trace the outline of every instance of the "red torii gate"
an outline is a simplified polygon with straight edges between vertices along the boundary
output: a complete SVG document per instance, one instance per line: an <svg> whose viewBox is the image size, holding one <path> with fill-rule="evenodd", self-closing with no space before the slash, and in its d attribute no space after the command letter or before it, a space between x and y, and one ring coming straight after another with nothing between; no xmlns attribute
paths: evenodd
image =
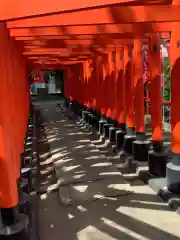
<svg viewBox="0 0 180 240"><path fill-rule="evenodd" d="M135 161L145 161L149 158L149 173L161 178L166 175L168 188L174 192L179 191L178 187L180 182L180 165L179 161L180 147L180 112L179 108L180 98L178 91L179 84L178 79L180 49L179 38L180 4L178 0L172 1L157 1L155 6L149 1L142 2L131 0L112 1L106 0L93 0L73 2L69 1L61 2L57 0L41 3L34 0L28 2L7 0L0 2L0 58L1 80L0 97L1 101L0 114L0 138L1 142L0 155L0 203L2 218L5 228L13 226L14 222L9 222L9 216L14 217L14 209L19 202L17 183L20 177L20 155L23 151L24 141L28 119L30 101L27 71L29 67L33 69L65 69L65 94L68 99L82 105L88 109L94 109L109 120L117 123L119 137L124 141L124 151L133 155ZM172 116L172 151L175 157L175 161L166 165L166 156L163 151L162 142L163 142L161 108L161 78L160 37L171 37L170 49L171 74ZM149 80L151 97L152 121L152 137L153 149L148 152L149 144L145 137L144 116L144 92L142 74L142 46L144 42L149 43L149 67L150 73ZM124 131L126 125L126 136Z"/></svg>

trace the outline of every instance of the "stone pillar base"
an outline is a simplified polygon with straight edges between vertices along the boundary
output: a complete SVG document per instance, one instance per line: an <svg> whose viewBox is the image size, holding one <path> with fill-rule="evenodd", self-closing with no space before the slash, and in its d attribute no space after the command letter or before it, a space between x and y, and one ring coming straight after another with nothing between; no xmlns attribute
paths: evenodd
<svg viewBox="0 0 180 240"><path fill-rule="evenodd" d="M122 146L123 148L124 137L126 133L122 130L120 129L116 131L116 152L120 150L121 150Z"/></svg>
<svg viewBox="0 0 180 240"><path fill-rule="evenodd" d="M113 126L112 125L109 129L109 138L110 142L113 142L111 143L116 142L116 134L117 128Z"/></svg>
<svg viewBox="0 0 180 240"><path fill-rule="evenodd" d="M108 123L107 122L106 120L100 120L99 123L99 134L102 135L104 134L104 124Z"/></svg>
<svg viewBox="0 0 180 240"><path fill-rule="evenodd" d="M109 140L109 128L113 126L113 124L105 123L104 126L104 137L108 138Z"/></svg>
<svg viewBox="0 0 180 240"><path fill-rule="evenodd" d="M133 142L136 140L136 136L131 134L130 136L130 134L126 134L124 137L123 149L125 154L132 155Z"/></svg>
<svg viewBox="0 0 180 240"><path fill-rule="evenodd" d="M150 150L148 153L148 160L149 170L149 174L154 176L157 177L165 177L166 175L166 171L167 155L163 152L157 152L154 150Z"/></svg>
<svg viewBox="0 0 180 240"><path fill-rule="evenodd" d="M132 148L133 161L142 162L148 162L148 154L150 142L149 141L145 141L135 140L133 143L132 147L133 149Z"/></svg>
<svg viewBox="0 0 180 240"><path fill-rule="evenodd" d="M0 239L3 240L28 240L30 239L29 236L30 233L28 233L29 219L27 215L23 214L18 214L16 211L16 209L11 208L9 209L1 209L0 226Z"/></svg>
<svg viewBox="0 0 180 240"><path fill-rule="evenodd" d="M167 186L168 190L174 193L180 193L180 154L174 154L172 161L172 162L167 163L166 168L166 174Z"/></svg>

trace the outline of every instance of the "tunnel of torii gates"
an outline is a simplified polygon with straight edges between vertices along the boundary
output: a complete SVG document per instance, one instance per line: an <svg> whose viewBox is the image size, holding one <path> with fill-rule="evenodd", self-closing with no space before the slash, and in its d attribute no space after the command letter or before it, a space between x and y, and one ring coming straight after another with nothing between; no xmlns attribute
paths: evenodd
<svg viewBox="0 0 180 240"><path fill-rule="evenodd" d="M0 202L2 226L0 228L0 235L9 235L14 226L16 220L17 208L19 201L18 182L20 178L21 154L24 150L24 139L26 134L30 110L30 96L28 74L30 70L59 69L64 70L65 94L75 107L80 106L89 111L95 110L110 123L115 122L118 130L116 134L117 142L122 140L125 151L133 153L134 161L148 161L150 175L158 177L166 177L168 189L173 192L180 192L180 96L179 92L180 86L179 80L180 58L180 0L171 1L167 0L162 1L114 0L60 1L56 0L46 1L40 1L2 0L0 4L0 72L1 76L0 101ZM161 80L162 66L160 55L160 43L163 38L170 40L170 49L169 54L171 74L171 108L172 162L167 162L167 157L163 149ZM151 151L145 135L144 106L143 67L142 49L145 43L148 47L148 83L151 99L152 136ZM20 223L24 221L24 217L19 217Z"/></svg>

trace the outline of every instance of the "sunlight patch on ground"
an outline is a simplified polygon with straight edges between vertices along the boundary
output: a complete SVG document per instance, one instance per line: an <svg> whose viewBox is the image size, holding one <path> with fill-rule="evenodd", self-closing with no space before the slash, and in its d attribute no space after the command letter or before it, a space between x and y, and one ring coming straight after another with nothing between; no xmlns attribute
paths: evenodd
<svg viewBox="0 0 180 240"><path fill-rule="evenodd" d="M116 175L119 176L123 175L119 172L115 172L117 171L113 172L105 172L99 173L99 176L113 176L111 175L116 176Z"/></svg>
<svg viewBox="0 0 180 240"><path fill-rule="evenodd" d="M68 172L80 167L82 166L80 165L75 165L73 166L66 166L62 167L62 171L64 172Z"/></svg>
<svg viewBox="0 0 180 240"><path fill-rule="evenodd" d="M85 145L80 145L73 148L74 149L80 149L86 147Z"/></svg>
<svg viewBox="0 0 180 240"><path fill-rule="evenodd" d="M88 187L88 185L81 185L75 186L74 184L73 189L74 189L79 192L83 193L83 192L87 191Z"/></svg>
<svg viewBox="0 0 180 240"><path fill-rule="evenodd" d="M112 166L112 163L106 162L102 163L100 163L92 164L91 167L99 167L108 166Z"/></svg>
<svg viewBox="0 0 180 240"><path fill-rule="evenodd" d="M61 137L54 137L56 138L49 139L48 142L50 143L56 141L65 139L63 137L59 138Z"/></svg>
<svg viewBox="0 0 180 240"><path fill-rule="evenodd" d="M52 150L51 149L51 153L54 153L63 151L67 149L67 147L61 147L63 148L59 148Z"/></svg>
<svg viewBox="0 0 180 240"><path fill-rule="evenodd" d="M68 214L68 217L70 220L74 218L75 216L71 214Z"/></svg>
<svg viewBox="0 0 180 240"><path fill-rule="evenodd" d="M85 206L80 205L76 207L78 208L77 209L81 212L86 212L87 210L87 208L83 207Z"/></svg>
<svg viewBox="0 0 180 240"><path fill-rule="evenodd" d="M177 229L177 227L179 224L179 216L177 215L173 215L176 214L172 211L170 211L164 210L163 206L162 205L162 209L157 207L157 209L148 209L148 205L147 208L141 208L128 206L121 206L117 208L116 211L127 216L131 218L135 221L137 220L154 227L165 232L170 233L174 235L179 235L179 229Z"/></svg>
<svg viewBox="0 0 180 240"><path fill-rule="evenodd" d="M79 140L75 142L82 143L89 143L91 141L88 139L86 140Z"/></svg>
<svg viewBox="0 0 180 240"><path fill-rule="evenodd" d="M93 156L92 156L84 158L87 160L100 159L105 159L105 156L104 155L100 155L98 156L99 155Z"/></svg>
<svg viewBox="0 0 180 240"><path fill-rule="evenodd" d="M126 227L122 226L118 224L113 221L103 217L102 216L101 220L103 223L111 227L112 228L119 230L119 231L124 233L137 240L152 240L152 239L145 237L133 231Z"/></svg>
<svg viewBox="0 0 180 240"><path fill-rule="evenodd" d="M118 240L119 238L118 239L110 236L109 234L105 233L99 229L98 229L95 227L91 225L88 226L81 230L77 233L78 240L103 240L101 239L106 240Z"/></svg>

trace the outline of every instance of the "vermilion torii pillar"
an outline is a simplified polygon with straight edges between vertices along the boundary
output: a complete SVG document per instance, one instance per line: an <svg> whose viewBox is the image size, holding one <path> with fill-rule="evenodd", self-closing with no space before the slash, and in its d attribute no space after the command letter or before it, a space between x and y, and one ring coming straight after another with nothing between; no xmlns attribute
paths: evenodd
<svg viewBox="0 0 180 240"><path fill-rule="evenodd" d="M149 173L152 175L159 177L165 176L166 172L166 155L164 154L163 147L163 143L162 120L162 99L161 78L162 64L160 56L160 40L158 35L156 34L155 34L151 36L149 47L149 61L150 77L149 81L150 91L151 104L152 128L152 145L153 149L149 151L149 160L148 158L149 166Z"/></svg>
<svg viewBox="0 0 180 240"><path fill-rule="evenodd" d="M125 45L124 50L124 60L125 80L125 94L126 114L126 134L124 138L124 152L128 154L132 154L132 144L134 140L135 142L135 131L134 133L135 128L135 124L134 107L134 95L133 76L133 45Z"/></svg>
<svg viewBox="0 0 180 240"><path fill-rule="evenodd" d="M106 112L106 116L108 121L104 126L104 134L106 138L109 138L110 136L110 128L115 126L115 119L113 115L113 111L116 103L115 100L115 87L114 89L115 81L115 65L113 57L113 48L112 46L108 46L108 59L106 67L107 67L106 86L107 91L107 95L103 97L107 98L106 99L107 108Z"/></svg>
<svg viewBox="0 0 180 240"><path fill-rule="evenodd" d="M26 110L29 106L24 106L24 100L27 104L26 94L22 93L24 97L23 96L23 101L17 100L15 106L11 107L14 103L13 100L15 97L19 99L20 94L17 94L17 81L21 83L21 81L28 81L28 79L23 79L23 74L18 73L18 68L15 67L14 61L17 61L18 57L13 50L10 40L8 32L4 23L0 23L0 67L1 71L0 106L0 160L0 198L1 218L2 224L0 232L0 238L1 238L13 235L15 233L19 233L23 231L26 226L27 220L26 215L21 215L17 216L18 211L17 209L19 202L18 190L17 183L20 173L20 150L22 151L21 147L22 141L24 138L23 126L28 123L26 118L22 118L22 122L16 125L17 126L13 125L13 119L16 118L16 114L21 114L26 116ZM19 77L14 78L13 74L17 74ZM20 65L19 70L22 66L19 62ZM15 85L14 80L16 83Z"/></svg>
<svg viewBox="0 0 180 240"><path fill-rule="evenodd" d="M124 53L124 49L123 47L120 47L116 48L116 70L117 86L116 107L117 111L116 112L117 116L116 117L118 124L118 128L122 129L124 132L125 128L125 116L126 112L125 105L125 84L124 67L124 56L123 58Z"/></svg>
<svg viewBox="0 0 180 240"><path fill-rule="evenodd" d="M180 98L179 85L180 87L179 77L180 71L179 73L180 67L180 39L179 34L180 28L179 23L173 23L173 27L171 35L170 46L170 56L171 78L171 120L172 142L172 149L173 157L172 162L167 163L166 173L167 185L168 189L173 192L176 193L180 193ZM173 1L174 5L180 3L180 1L179 0L177 1Z"/></svg>
<svg viewBox="0 0 180 240"><path fill-rule="evenodd" d="M113 106L115 102L114 101L114 94L115 96L114 89L114 80L115 82L114 69L113 56L112 47L108 47L108 55L107 72L106 84L107 88L107 110L106 115L108 120L109 119L111 122L113 119Z"/></svg>
<svg viewBox="0 0 180 240"><path fill-rule="evenodd" d="M134 90L135 110L135 115L136 135L136 141L133 142L133 160L140 162L146 162L148 159L148 157L149 141L146 140L145 131L144 110L144 93L143 72L143 45L143 41L139 39L135 40L134 41L133 57L134 67Z"/></svg>
<svg viewBox="0 0 180 240"><path fill-rule="evenodd" d="M116 96L116 111L117 129L118 129L116 132L116 154L121 149L123 145L125 132L126 126L126 117L125 119L126 113L125 94L125 87L124 60L124 47L122 46L120 46L116 48L116 59L115 57L116 63L116 89L117 87Z"/></svg>

